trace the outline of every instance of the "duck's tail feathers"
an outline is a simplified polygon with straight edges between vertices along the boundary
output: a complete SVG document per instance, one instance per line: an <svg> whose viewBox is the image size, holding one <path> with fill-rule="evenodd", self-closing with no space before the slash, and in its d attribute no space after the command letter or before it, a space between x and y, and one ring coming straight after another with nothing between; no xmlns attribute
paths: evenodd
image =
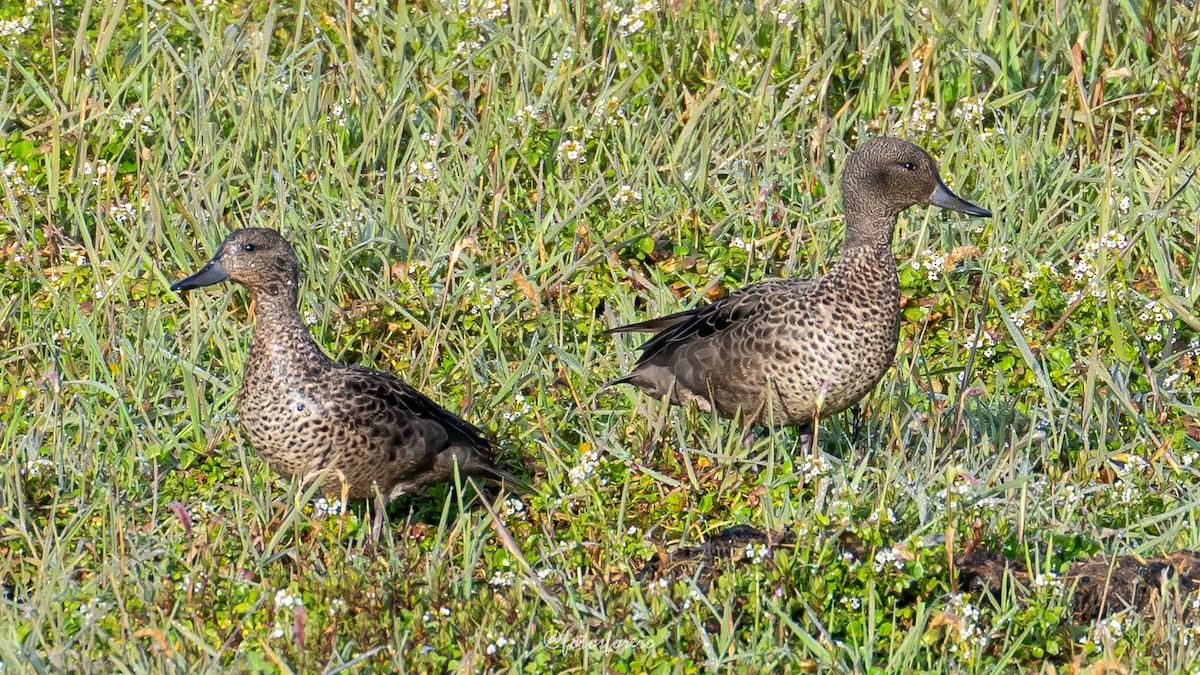
<svg viewBox="0 0 1200 675"><path fill-rule="evenodd" d="M656 334L673 326L687 319L694 312L688 311L666 316L612 328L605 331L606 334L614 334L636 332L647 332Z"/></svg>

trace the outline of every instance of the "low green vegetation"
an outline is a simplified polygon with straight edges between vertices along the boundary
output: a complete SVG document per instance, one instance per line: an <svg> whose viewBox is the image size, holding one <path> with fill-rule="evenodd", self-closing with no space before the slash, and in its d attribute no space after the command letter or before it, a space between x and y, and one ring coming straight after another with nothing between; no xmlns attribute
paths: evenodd
<svg viewBox="0 0 1200 675"><path fill-rule="evenodd" d="M441 3L24 0L0 9L0 672L375 670L978 672L1126 667L1137 672L1190 672L1200 666L1200 600L1173 576L1150 606L1074 615L1065 573L1078 560L1200 549L1200 434L1195 397L1200 370L1196 128L1200 14L1192 2L833 2L697 0L593 3L480 0ZM731 424L601 384L632 365L637 338L605 336L605 328L682 309L761 279L810 276L828 267L841 239L838 169L860 139L879 132L903 136L931 150L952 190L996 213L985 221L918 206L902 216L896 238L904 314L896 366L857 410L821 422L816 456L789 431L761 433L749 449ZM167 286L199 266L231 228L275 227L293 241L306 268L301 304L316 339L335 358L395 372L497 438L505 465L534 484L530 493L495 500L495 518L472 490L444 487L394 502L380 547L368 546L369 513L358 503L346 510L273 475L240 435L233 401L250 340L245 291L228 285L181 297ZM957 562L972 549L1004 554L1017 566L1000 593L961 583ZM771 535L697 560L679 554L740 524Z"/></svg>

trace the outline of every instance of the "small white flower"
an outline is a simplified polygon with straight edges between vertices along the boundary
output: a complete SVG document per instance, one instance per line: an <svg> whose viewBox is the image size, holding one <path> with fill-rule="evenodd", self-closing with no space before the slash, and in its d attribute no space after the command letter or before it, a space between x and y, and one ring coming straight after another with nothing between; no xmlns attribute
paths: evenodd
<svg viewBox="0 0 1200 675"><path fill-rule="evenodd" d="M761 565L769 553L768 547L764 544L757 544L751 543L746 545L745 556L753 565Z"/></svg>
<svg viewBox="0 0 1200 675"><path fill-rule="evenodd" d="M633 190L631 186L627 185L621 185L611 201L613 208L623 208L637 204L641 202L642 196L640 192Z"/></svg>
<svg viewBox="0 0 1200 675"><path fill-rule="evenodd" d="M277 608L285 608L302 607L304 603L301 597L293 593L288 589L281 589L274 595L274 603Z"/></svg>
<svg viewBox="0 0 1200 675"><path fill-rule="evenodd" d="M561 142L558 148L556 157L559 161L563 161L581 163L585 160L585 154L583 145L576 140L568 139Z"/></svg>

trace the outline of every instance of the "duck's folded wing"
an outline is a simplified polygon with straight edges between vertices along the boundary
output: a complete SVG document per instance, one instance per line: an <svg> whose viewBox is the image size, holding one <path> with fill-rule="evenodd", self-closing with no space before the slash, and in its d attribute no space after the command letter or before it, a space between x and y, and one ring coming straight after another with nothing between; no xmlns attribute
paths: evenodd
<svg viewBox="0 0 1200 675"><path fill-rule="evenodd" d="M737 291L709 305L671 316L682 318L660 332L640 347L642 354L637 363L639 365L653 361L669 361L672 353L681 347L724 334L730 330L768 312L785 292L795 292L795 285L782 282L764 282Z"/></svg>
<svg viewBox="0 0 1200 675"><path fill-rule="evenodd" d="M449 447L457 447L473 450L484 460L491 461L494 446L483 434L482 430L440 406L411 386L399 379L384 373L351 365L345 371L337 384L355 404L347 406L344 414L353 417L352 423L371 429L390 445L418 448L435 455Z"/></svg>

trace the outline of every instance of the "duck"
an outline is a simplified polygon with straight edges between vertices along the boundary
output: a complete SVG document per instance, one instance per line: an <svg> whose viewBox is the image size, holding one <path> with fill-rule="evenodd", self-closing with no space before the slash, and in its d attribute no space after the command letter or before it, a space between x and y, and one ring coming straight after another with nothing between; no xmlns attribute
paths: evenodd
<svg viewBox="0 0 1200 675"><path fill-rule="evenodd" d="M748 427L800 427L802 439L811 438L813 421L846 410L872 391L893 364L899 333L900 288L892 245L898 214L913 206L928 204L978 217L990 217L992 212L956 196L942 181L935 160L919 146L892 136L865 139L847 159L840 181L846 230L839 257L824 275L813 278L768 281L747 286L707 305L611 329L610 333L651 332L631 372L606 384L630 384L653 397L742 420Z"/></svg>
<svg viewBox="0 0 1200 675"><path fill-rule="evenodd" d="M278 231L264 228L245 228L230 233L202 269L170 286L171 291L183 292L229 281L246 286L253 302L253 341L236 401L241 425L250 443L276 473L304 481L335 476L340 480L321 484L327 494L340 494L348 500L373 497L383 505L405 493L415 493L436 484L453 481L456 468L463 480L469 477L520 484L511 474L494 465L495 446L479 428L442 407L410 385L389 373L334 361L316 344L298 308L300 263L293 247Z"/></svg>

